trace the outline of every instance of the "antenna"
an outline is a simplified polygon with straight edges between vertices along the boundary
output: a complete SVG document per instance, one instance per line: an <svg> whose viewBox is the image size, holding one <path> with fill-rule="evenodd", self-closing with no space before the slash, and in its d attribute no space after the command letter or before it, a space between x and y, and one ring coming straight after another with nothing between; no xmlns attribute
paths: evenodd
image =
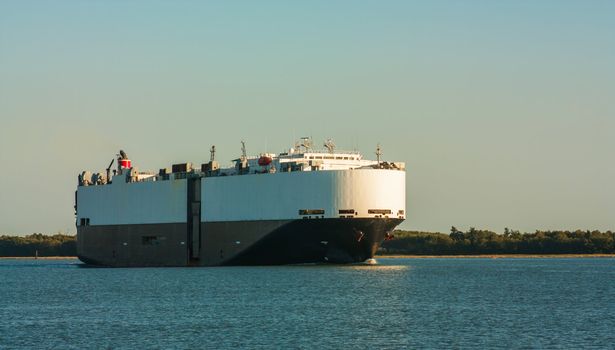
<svg viewBox="0 0 615 350"><path fill-rule="evenodd" d="M377 162L379 166L380 164L380 159L383 153L379 142L377 145L377 146L375 154L377 155Z"/></svg>
<svg viewBox="0 0 615 350"><path fill-rule="evenodd" d="M215 154L216 150L215 149L215 145L212 145L210 151L210 161L213 162L215 158Z"/></svg>
<svg viewBox="0 0 615 350"><path fill-rule="evenodd" d="M328 139L324 142L324 146L329 152L330 153L334 153L334 150L336 146L334 142L330 139Z"/></svg>
<svg viewBox="0 0 615 350"><path fill-rule="evenodd" d="M242 160L246 160L247 158L245 144L245 143L242 139L241 143L242 145L241 149L242 153Z"/></svg>

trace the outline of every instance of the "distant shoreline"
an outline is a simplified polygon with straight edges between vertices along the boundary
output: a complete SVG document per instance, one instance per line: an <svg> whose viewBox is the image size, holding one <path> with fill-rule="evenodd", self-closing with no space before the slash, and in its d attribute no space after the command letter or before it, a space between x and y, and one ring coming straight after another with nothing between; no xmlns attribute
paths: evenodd
<svg viewBox="0 0 615 350"><path fill-rule="evenodd" d="M0 260L75 260L79 258L75 256L49 256L41 257L27 256L24 256L20 257L0 257Z"/></svg>
<svg viewBox="0 0 615 350"><path fill-rule="evenodd" d="M465 255L412 255L392 254L390 255L385 254L381 255L376 255L375 258L409 258L418 259L441 258L453 259L466 258L480 258L484 259L491 258L495 259L498 258L615 258L615 254L487 254Z"/></svg>
<svg viewBox="0 0 615 350"><path fill-rule="evenodd" d="M461 259L465 258L484 259L513 258L615 258L615 254L488 254L466 255L420 255L384 254L382 255L376 255L375 258L388 258L397 259L401 258L422 259L432 259L436 258L451 259ZM21 257L0 257L0 260L76 260L79 258L75 256L54 256L42 257L25 256Z"/></svg>

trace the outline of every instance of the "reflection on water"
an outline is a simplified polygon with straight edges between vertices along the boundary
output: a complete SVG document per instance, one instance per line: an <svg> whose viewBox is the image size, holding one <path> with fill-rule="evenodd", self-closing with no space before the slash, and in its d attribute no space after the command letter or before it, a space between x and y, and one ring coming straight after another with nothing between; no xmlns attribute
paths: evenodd
<svg viewBox="0 0 615 350"><path fill-rule="evenodd" d="M370 264L358 264L352 265L345 266L350 270L371 271L378 272L399 271L411 269L411 265L392 265Z"/></svg>
<svg viewBox="0 0 615 350"><path fill-rule="evenodd" d="M365 262L365 264L372 265L373 265L377 264L377 260L373 258L369 259L368 258Z"/></svg>
<svg viewBox="0 0 615 350"><path fill-rule="evenodd" d="M0 260L0 349L75 348L267 348L611 348L615 340L615 304L611 301L615 292L615 259L401 259L379 258L376 264L334 265L323 264L290 266L194 268L118 268L82 269L73 261Z"/></svg>
<svg viewBox="0 0 615 350"><path fill-rule="evenodd" d="M345 271L380 271L384 272L389 271L398 271L410 269L411 265L408 264L402 265L391 264L391 260L395 259L384 259L387 263L383 264L375 259L370 259L364 262L351 264L340 264L318 263L298 264L282 266L272 266L268 268L274 269L277 268L283 269L292 268L310 268L327 269L338 273L342 273ZM256 268L266 268L257 266Z"/></svg>

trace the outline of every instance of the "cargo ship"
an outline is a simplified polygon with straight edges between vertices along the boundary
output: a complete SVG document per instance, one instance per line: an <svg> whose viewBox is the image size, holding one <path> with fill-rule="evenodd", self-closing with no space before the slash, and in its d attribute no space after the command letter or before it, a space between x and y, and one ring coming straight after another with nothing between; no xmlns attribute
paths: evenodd
<svg viewBox="0 0 615 350"><path fill-rule="evenodd" d="M197 168L191 163L181 163L156 171L139 171L124 151L120 151L103 172L93 173L86 170L79 174L75 200L78 257L84 264L115 267L174 266L265 265L315 263L356 263L372 259L382 241L392 237L392 230L405 219L405 163L382 161L380 145L376 151L377 160L367 160L357 151L338 151L331 140L325 141L323 149L314 149L311 138L303 138L287 151L277 154L270 153L248 156L243 141L241 155L227 167L221 167L215 157L215 145L210 148L210 160ZM111 170L117 159L117 168Z"/></svg>

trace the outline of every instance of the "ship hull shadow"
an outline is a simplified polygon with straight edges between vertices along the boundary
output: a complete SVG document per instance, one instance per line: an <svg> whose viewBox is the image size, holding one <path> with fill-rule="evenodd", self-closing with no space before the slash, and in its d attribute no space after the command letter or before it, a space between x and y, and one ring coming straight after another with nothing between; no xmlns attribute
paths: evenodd
<svg viewBox="0 0 615 350"><path fill-rule="evenodd" d="M387 235L403 220L382 218L341 219L307 219L290 221L271 232L245 250L239 253L234 257L222 263L224 265L272 265L314 263L334 263L339 264L363 262L368 259L373 258L378 248Z"/></svg>

